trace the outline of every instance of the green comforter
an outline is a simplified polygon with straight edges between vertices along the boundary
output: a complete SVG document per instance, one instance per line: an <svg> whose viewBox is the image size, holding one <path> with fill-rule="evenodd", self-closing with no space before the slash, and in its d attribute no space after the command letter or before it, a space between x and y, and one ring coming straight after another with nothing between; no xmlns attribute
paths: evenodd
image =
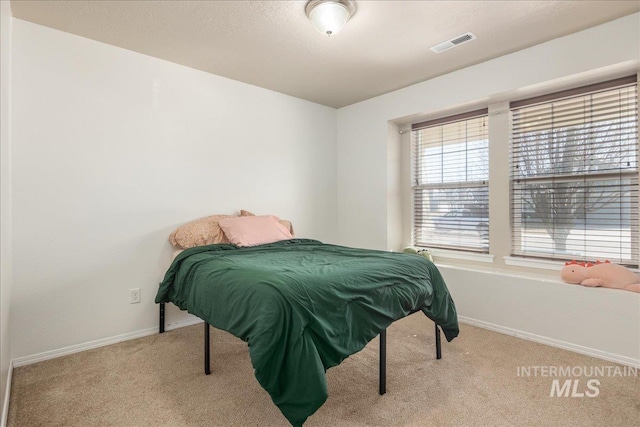
<svg viewBox="0 0 640 427"><path fill-rule="evenodd" d="M455 307L444 281L435 265L422 256L351 248L324 244L314 240L294 239L260 246L241 248L231 245L212 245L188 249L178 255L167 272L156 297L156 303L171 302L216 327L227 331L247 342L256 378L292 425L299 426L323 404L328 396L325 371L357 352L394 321L420 309L440 326L449 342L459 333Z"/></svg>

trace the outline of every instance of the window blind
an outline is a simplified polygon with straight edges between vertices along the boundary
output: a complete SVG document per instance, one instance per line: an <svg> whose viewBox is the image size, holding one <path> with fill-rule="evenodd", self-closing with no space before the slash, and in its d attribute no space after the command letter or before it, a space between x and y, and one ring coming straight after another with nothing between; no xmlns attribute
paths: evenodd
<svg viewBox="0 0 640 427"><path fill-rule="evenodd" d="M634 266L638 265L638 110L636 80L635 76L511 104L511 167L512 251L514 255L566 260L608 260Z"/></svg>
<svg viewBox="0 0 640 427"><path fill-rule="evenodd" d="M488 252L489 215L488 208L488 124L487 109L484 109L431 121L419 123L412 126L413 192L413 243L418 246L458 249L480 252Z"/></svg>

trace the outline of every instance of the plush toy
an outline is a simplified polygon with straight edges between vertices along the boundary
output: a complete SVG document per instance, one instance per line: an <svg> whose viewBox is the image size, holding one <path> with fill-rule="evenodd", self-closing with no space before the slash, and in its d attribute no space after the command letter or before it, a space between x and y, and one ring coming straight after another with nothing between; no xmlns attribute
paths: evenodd
<svg viewBox="0 0 640 427"><path fill-rule="evenodd" d="M403 249L403 253L407 253L416 254L420 255L426 258L432 262L434 261L432 256L429 250L425 249L421 249L414 247L410 246Z"/></svg>
<svg viewBox="0 0 640 427"><path fill-rule="evenodd" d="M640 277L627 268L607 261L603 262L597 261L595 264L591 263L580 263L572 261L565 264L561 271L561 276L562 280L568 283L592 287L603 287L621 289L640 293Z"/></svg>

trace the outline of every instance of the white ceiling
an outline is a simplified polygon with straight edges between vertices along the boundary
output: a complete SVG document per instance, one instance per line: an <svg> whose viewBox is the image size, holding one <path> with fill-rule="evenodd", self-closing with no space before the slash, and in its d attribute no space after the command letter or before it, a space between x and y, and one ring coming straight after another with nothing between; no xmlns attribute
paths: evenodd
<svg viewBox="0 0 640 427"><path fill-rule="evenodd" d="M316 32L304 13L306 0L290 1L23 1L11 0L14 17L82 36L336 108L357 102L620 17L640 11L640 1L371 1L356 0L357 12L340 33L329 37ZM430 51L429 47L468 31L473 32L478 39L439 54Z"/></svg>

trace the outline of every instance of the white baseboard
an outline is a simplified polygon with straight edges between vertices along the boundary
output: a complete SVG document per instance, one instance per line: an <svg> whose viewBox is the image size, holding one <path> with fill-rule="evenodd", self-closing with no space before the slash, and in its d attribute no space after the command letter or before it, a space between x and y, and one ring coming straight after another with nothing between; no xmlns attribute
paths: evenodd
<svg viewBox="0 0 640 427"><path fill-rule="evenodd" d="M460 322L512 336L556 347L632 367L640 368L640 360L551 338L530 333L463 316L457 316ZM10 363L7 384L7 388L0 427L4 427L8 413L9 395L13 368L27 365L59 357L116 343L151 335L159 332L157 327L145 329L97 340L36 354L13 359ZM167 331L197 324L203 322L200 318L194 318L170 323L165 327Z"/></svg>
<svg viewBox="0 0 640 427"><path fill-rule="evenodd" d="M10 397L12 376L13 370L13 361L10 361L8 370L6 387L4 400L2 405L2 417L0 420L0 427L6 427L8 420L8 416Z"/></svg>
<svg viewBox="0 0 640 427"><path fill-rule="evenodd" d="M19 367L79 352L109 345L125 341L152 335L158 333L158 326L114 336L84 343L61 348L32 355L17 358L12 360L13 367ZM167 331L204 322L202 320L194 316L193 319L187 319L182 321L178 321L167 324L165 330Z"/></svg>
<svg viewBox="0 0 640 427"><path fill-rule="evenodd" d="M463 316L457 316L460 322L501 333L523 339L530 340L536 342L590 356L616 363L636 368L640 368L640 360L579 345L539 335L498 325L483 321L470 318Z"/></svg>

